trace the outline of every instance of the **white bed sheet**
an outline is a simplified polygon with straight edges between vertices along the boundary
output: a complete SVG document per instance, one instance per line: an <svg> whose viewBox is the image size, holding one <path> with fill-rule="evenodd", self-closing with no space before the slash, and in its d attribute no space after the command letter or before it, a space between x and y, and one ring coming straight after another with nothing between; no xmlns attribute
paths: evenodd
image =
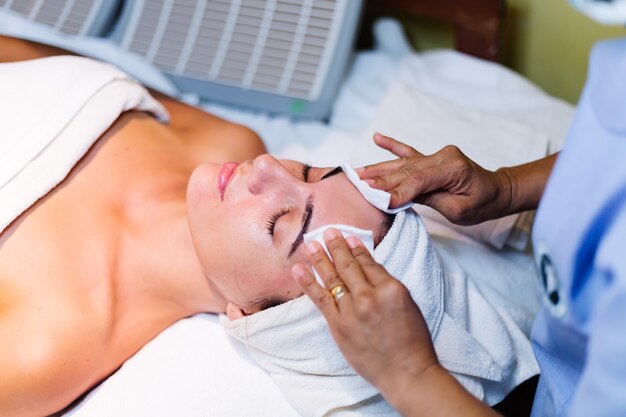
<svg viewBox="0 0 626 417"><path fill-rule="evenodd" d="M573 113L572 107L565 102L552 98L518 75L503 67L462 55L453 51L437 51L421 54L408 53L409 48L396 23L387 21L376 27L379 49L357 55L350 74L343 84L329 122L293 122L283 117L270 117L261 113L253 113L209 103L201 104L205 109L227 119L247 125L257 131L265 141L270 152L280 157L303 160L315 165L334 166L349 158L362 140L390 83L400 80L424 92L460 105L509 118L543 132L549 137L551 151L561 148ZM255 366L244 351L226 337L215 316L200 315L179 321L159 335L65 415L75 417L114 416L152 417L167 416L289 416L296 415L267 375ZM4 25L2 32L59 45L70 49L90 51L100 50L99 57L117 62L119 58L109 45L83 44L81 48L42 29ZM532 261L528 255L512 251L497 252L485 247L484 257L475 256L475 251L465 260L475 268L491 256L500 256L507 265L524 270L532 270ZM124 59L124 69L140 80L158 88L160 78L133 59ZM440 226L431 231L446 237L466 241L466 237ZM170 89L171 85L164 82L163 89ZM143 80L142 74L147 74L150 79ZM195 98L188 95L187 100L193 102Z"/></svg>

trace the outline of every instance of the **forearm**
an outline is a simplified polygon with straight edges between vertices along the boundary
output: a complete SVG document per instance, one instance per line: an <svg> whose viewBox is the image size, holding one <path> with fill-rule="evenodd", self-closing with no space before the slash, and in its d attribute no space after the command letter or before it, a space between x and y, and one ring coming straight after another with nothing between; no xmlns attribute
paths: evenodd
<svg viewBox="0 0 626 417"><path fill-rule="evenodd" d="M536 209L538 205L555 162L558 155L557 153L536 161L513 167L502 168L496 171L496 175L500 178L502 190L500 194L502 216L506 215Z"/></svg>
<svg viewBox="0 0 626 417"><path fill-rule="evenodd" d="M404 417L416 417L420 416L437 417L455 417L459 416L470 417L495 417L500 415L467 392L455 378L439 365L434 365L415 378L406 373L398 379L383 387L379 387L386 400Z"/></svg>

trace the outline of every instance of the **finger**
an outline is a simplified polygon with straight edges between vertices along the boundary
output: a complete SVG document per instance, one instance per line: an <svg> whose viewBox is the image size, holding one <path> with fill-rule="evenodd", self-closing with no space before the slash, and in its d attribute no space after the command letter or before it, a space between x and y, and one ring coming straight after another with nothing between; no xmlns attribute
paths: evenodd
<svg viewBox="0 0 626 417"><path fill-rule="evenodd" d="M446 174L448 170L443 167L441 163L442 155L435 154L424 157L415 157L408 159L401 159L402 163L398 168L378 177L364 180L371 186L378 189L389 191L409 180L408 185L419 187L419 183L421 177L423 177L426 170L431 173L437 173ZM405 198L407 199L402 204L409 202L414 197L423 191L418 187L413 190L409 189L403 191L412 191Z"/></svg>
<svg viewBox="0 0 626 417"><path fill-rule="evenodd" d="M389 191L399 186L406 178L408 174L404 173L404 170L400 169L382 176L366 179L364 181L373 188L385 191Z"/></svg>
<svg viewBox="0 0 626 417"><path fill-rule="evenodd" d="M458 225L467 226L472 225L477 223L475 211L471 210L467 207L467 201L464 197L444 191L439 192L434 192L421 195L415 201L416 203L428 206L434 209L443 215L450 222Z"/></svg>
<svg viewBox="0 0 626 417"><path fill-rule="evenodd" d="M334 320L338 313L337 306L332 296L328 290L319 285L313 274L302 264L298 263L292 267L292 276L306 294L318 308L328 321Z"/></svg>
<svg viewBox="0 0 626 417"><path fill-rule="evenodd" d="M322 247L320 243L313 241L306 244L306 248L307 256L311 264L320 277L326 289L329 290L338 285L343 283L338 274L334 265Z"/></svg>
<svg viewBox="0 0 626 417"><path fill-rule="evenodd" d="M324 234L325 243L332 257L335 268L341 280L345 284L349 291L355 293L369 286L369 283L359 263L353 256L350 248L339 231L335 229L328 229Z"/></svg>
<svg viewBox="0 0 626 417"><path fill-rule="evenodd" d="M416 155L423 156L422 154L410 146L406 144L389 137L376 132L374 135L374 141L378 146L391 152L395 155L400 157L404 157L408 158Z"/></svg>
<svg viewBox="0 0 626 417"><path fill-rule="evenodd" d="M406 173L402 181L394 188L390 188L388 191L391 195L390 208L399 207L411 201L419 200L419 196L442 190L445 190L449 183L449 171L443 166L432 166L410 173ZM397 183L393 177L387 181Z"/></svg>
<svg viewBox="0 0 626 417"><path fill-rule="evenodd" d="M368 280L372 285L377 286L391 278L391 275L385 270L383 266L376 262L372 255L369 251L358 238L352 236L346 239L352 254L359 264Z"/></svg>
<svg viewBox="0 0 626 417"><path fill-rule="evenodd" d="M361 179L368 179L382 176L399 169L406 163L406 159L392 159L394 160L385 161L360 168L355 169Z"/></svg>

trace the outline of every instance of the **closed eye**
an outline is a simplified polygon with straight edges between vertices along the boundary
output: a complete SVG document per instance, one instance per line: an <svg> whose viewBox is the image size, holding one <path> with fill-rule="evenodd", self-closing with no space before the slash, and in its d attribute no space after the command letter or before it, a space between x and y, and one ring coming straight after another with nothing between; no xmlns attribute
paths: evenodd
<svg viewBox="0 0 626 417"><path fill-rule="evenodd" d="M288 214L291 210L289 209L282 209L277 211L271 216L266 225L266 229L268 230L268 234L273 237L274 235L276 223L278 219L284 215Z"/></svg>
<svg viewBox="0 0 626 417"><path fill-rule="evenodd" d="M286 208L274 212L266 224L266 228L270 236L274 236L276 224L279 218L289 213L293 208ZM311 164L303 164L301 173L304 182L309 182L309 173L312 168ZM343 172L342 167L337 167L326 173L319 181L323 180ZM296 238L289 254L290 255L294 252L298 245L300 239ZM312 212L312 201L307 201L308 206L311 206L309 210L308 220L310 220L310 215ZM306 226L303 222L303 230L307 229Z"/></svg>
<svg viewBox="0 0 626 417"><path fill-rule="evenodd" d="M266 228L270 236L274 237L275 227L277 222L280 217L289 213L292 209L281 209L272 214L272 215L266 224ZM309 172L313 166L309 164L304 163L301 171L304 182L308 182L309 176Z"/></svg>

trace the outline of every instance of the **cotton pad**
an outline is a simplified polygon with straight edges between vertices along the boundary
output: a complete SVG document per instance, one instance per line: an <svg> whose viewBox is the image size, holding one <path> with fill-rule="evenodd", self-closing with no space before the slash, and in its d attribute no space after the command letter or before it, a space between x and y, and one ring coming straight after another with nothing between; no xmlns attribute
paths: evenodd
<svg viewBox="0 0 626 417"><path fill-rule="evenodd" d="M369 203L380 210L390 214L394 214L412 207L412 201L398 208L392 209L389 208L391 197L390 193L372 187L359 177L355 170L346 162L342 162L342 168L348 179L358 190Z"/></svg>
<svg viewBox="0 0 626 417"><path fill-rule="evenodd" d="M373 256L374 244L373 232L370 230L364 230L352 226L339 224L332 224L323 226L307 233L303 236L305 244L312 241L316 241L320 243L330 258L333 259L329 252L324 241L323 235L325 230L332 228L336 229L341 232L344 238L352 236L359 238L365 247ZM317 271L314 270L315 277L320 285L325 286Z"/></svg>

